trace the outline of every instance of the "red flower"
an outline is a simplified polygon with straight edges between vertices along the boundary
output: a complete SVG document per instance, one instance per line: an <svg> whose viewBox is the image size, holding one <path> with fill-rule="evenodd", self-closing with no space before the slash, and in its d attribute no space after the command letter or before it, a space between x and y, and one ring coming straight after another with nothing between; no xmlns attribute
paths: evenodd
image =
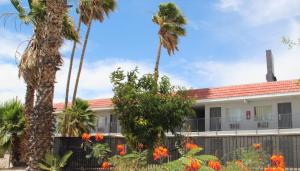
<svg viewBox="0 0 300 171"><path fill-rule="evenodd" d="M209 161L208 163L208 167L209 167L217 171L221 169L221 165L219 161Z"/></svg>
<svg viewBox="0 0 300 171"><path fill-rule="evenodd" d="M83 141L87 141L90 140L90 135L87 133L83 133L82 138Z"/></svg>
<svg viewBox="0 0 300 171"><path fill-rule="evenodd" d="M110 168L110 164L107 162L103 162L101 166L101 168L105 169L109 169Z"/></svg>
<svg viewBox="0 0 300 171"><path fill-rule="evenodd" d="M192 143L186 143L185 146L186 149L189 150L194 149L200 147L196 144Z"/></svg>
<svg viewBox="0 0 300 171"><path fill-rule="evenodd" d="M117 150L120 151L124 151L125 149L125 148L124 144L118 144L117 146Z"/></svg>
<svg viewBox="0 0 300 171"><path fill-rule="evenodd" d="M273 166L278 167L285 168L284 157L281 155L273 155L271 158L271 159Z"/></svg>
<svg viewBox="0 0 300 171"><path fill-rule="evenodd" d="M198 160L193 160L195 159L191 160L191 164L190 167L195 170L201 169L200 168L201 166Z"/></svg>
<svg viewBox="0 0 300 171"><path fill-rule="evenodd" d="M256 143L258 144L253 144L253 148L256 150L259 150L261 146L261 144L260 144Z"/></svg>
<svg viewBox="0 0 300 171"><path fill-rule="evenodd" d="M124 156L125 155L125 151L120 151L119 154L120 156Z"/></svg>
<svg viewBox="0 0 300 171"><path fill-rule="evenodd" d="M125 148L124 144L121 144L117 145L117 148L118 154L122 156L125 155Z"/></svg>
<svg viewBox="0 0 300 171"><path fill-rule="evenodd" d="M144 147L145 146L141 143L138 143L138 149L142 150Z"/></svg>
<svg viewBox="0 0 300 171"><path fill-rule="evenodd" d="M95 140L98 141L98 142L103 140L104 138L104 137L101 133L97 133L95 136Z"/></svg>
<svg viewBox="0 0 300 171"><path fill-rule="evenodd" d="M160 147L156 147L154 150L153 155L154 160L159 160L157 159L165 158L169 156L168 151L168 149L163 147L164 146L158 146Z"/></svg>

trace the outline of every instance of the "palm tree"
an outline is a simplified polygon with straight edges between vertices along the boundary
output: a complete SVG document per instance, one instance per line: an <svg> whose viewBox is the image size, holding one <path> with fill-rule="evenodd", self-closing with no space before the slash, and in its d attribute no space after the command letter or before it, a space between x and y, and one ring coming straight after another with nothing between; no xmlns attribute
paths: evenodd
<svg viewBox="0 0 300 171"><path fill-rule="evenodd" d="M178 46L177 48L179 36L184 36L186 32L184 26L186 24L186 20L179 9L178 9L174 3L162 3L164 4L160 4L158 13L157 14L153 16L152 21L159 26L159 32L158 30L159 39L159 43L154 72L154 77L156 81L157 82L159 75L159 65L161 53L161 50L162 46L167 49L168 55L170 55L174 54L175 50L178 50Z"/></svg>
<svg viewBox="0 0 300 171"><path fill-rule="evenodd" d="M22 160L20 152L22 147L21 144L21 139L23 134L24 124L24 110L22 105L20 101L16 100L11 100L7 102L3 104L2 104L0 112L1 123L0 128L0 148L2 152L9 150L11 151L11 157L13 166L19 166L24 165L26 161Z"/></svg>
<svg viewBox="0 0 300 171"><path fill-rule="evenodd" d="M37 88L39 68L38 65L38 57L40 45L43 41L43 36L42 38L43 30L42 24L45 17L45 3L41 1L36 1L28 0L29 7L30 7L28 12L21 5L20 0L11 0L12 5L14 6L18 13L20 20L26 24L30 24L31 23L34 27L34 34L29 42L27 47L24 52L21 58L19 65L19 77L23 77L23 78L26 83L25 108L25 125L24 136L22 140L22 145L26 148L22 148L22 153L23 158L28 159L28 148L29 140L29 126L28 121L30 116L33 112L35 91ZM67 12L64 17L63 28L62 36L66 39L71 40L78 41L79 37L74 27L74 24Z"/></svg>
<svg viewBox="0 0 300 171"><path fill-rule="evenodd" d="M109 13L114 11L116 7L116 1L114 0L81 0L80 3L80 14L81 20L86 26L87 24L87 30L86 32L81 55L79 67L76 79L74 91L73 93L72 104L73 105L75 104L80 76L83 64L83 62L87 45L88 39L92 24L92 20L98 20L99 22L103 22L105 17L109 15Z"/></svg>
<svg viewBox="0 0 300 171"><path fill-rule="evenodd" d="M86 132L90 132L95 129L96 117L91 109L90 111L88 102L77 98L75 102L75 105L70 108L68 108L60 115L58 125L58 130L61 134L61 132L67 130L67 136L71 136L76 137L74 136L79 136ZM68 118L68 122L64 122L66 118ZM65 116L67 115L68 117ZM63 124L66 123L68 124Z"/></svg>
<svg viewBox="0 0 300 171"><path fill-rule="evenodd" d="M65 1L59 0L53 0L49 1L43 1L45 4L45 11L44 20L42 23L43 32L42 35L43 40L40 44L38 52L38 57L39 59L37 63L39 68L39 73L38 86L36 90L36 101L33 114L31 115L29 120L30 132L30 137L29 146L31 151L30 154L30 158L28 170L32 171L39 170L38 163L42 160L46 153L51 147L53 139L53 132L55 129L55 118L53 112L53 100L55 79L56 73L62 63L62 59L59 50L63 42L62 35L64 31L63 25L66 18L67 8Z"/></svg>

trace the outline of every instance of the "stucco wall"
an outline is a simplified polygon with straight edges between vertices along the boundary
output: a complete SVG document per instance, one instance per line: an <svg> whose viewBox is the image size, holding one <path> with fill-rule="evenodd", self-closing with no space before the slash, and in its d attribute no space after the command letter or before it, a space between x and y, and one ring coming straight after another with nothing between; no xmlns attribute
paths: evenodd
<svg viewBox="0 0 300 171"><path fill-rule="evenodd" d="M223 102L216 102L203 104L205 105L205 130L209 132L209 120L210 116L209 112L211 107L221 107L221 118L222 116L221 126L222 130L233 130L229 128L229 124L225 117L226 108L241 108L242 114L241 121L238 122L240 127L239 129L242 130L253 130L257 129L257 121L255 121L254 116L254 106L271 105L272 107L272 116L270 122L269 120L269 125L268 129L277 129L278 127L278 113L277 104L280 103L291 102L292 108L292 122L293 128L300 128L300 97L298 96L291 96L287 97L279 97L259 99L243 100L239 100ZM251 112L251 116L250 120L246 119L246 111L250 111Z"/></svg>

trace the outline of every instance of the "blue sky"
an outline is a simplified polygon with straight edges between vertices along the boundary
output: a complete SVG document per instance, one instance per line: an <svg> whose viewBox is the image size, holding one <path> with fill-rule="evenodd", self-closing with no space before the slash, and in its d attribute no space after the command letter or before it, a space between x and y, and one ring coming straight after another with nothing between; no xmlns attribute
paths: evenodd
<svg viewBox="0 0 300 171"><path fill-rule="evenodd" d="M275 61L275 74L279 80L294 79L299 77L300 49L296 47L292 49L281 43L282 36L286 36L296 40L300 35L300 0L294 0L205 0L172 0L168 1L156 0L118 0L118 6L116 12L111 14L104 23L94 22L89 42L79 90L79 96L88 99L94 98L111 97L112 93L109 78L110 73L118 67L128 70L138 66L142 73L153 72L158 42L157 32L158 28L151 20L152 15L156 12L159 4L163 2L175 2L182 11L188 20L187 31L187 36L180 39L179 50L176 54L170 57L163 50L160 68L162 74L169 76L174 84L192 88L212 87L236 84L241 84L265 81L266 68L265 59L265 49L272 49ZM0 101L15 97L24 98L24 82L17 77L17 68L15 54L16 49L21 44L19 49L20 53L31 35L33 30L30 26L22 25L12 16L7 19L5 24L2 16L0 28ZM61 50L65 63L57 74L57 82L55 92L55 101L61 101L64 97L67 70L72 43L66 41ZM0 13L15 12L8 0L0 0ZM77 49L75 70L77 69L79 53L82 47ZM78 18L72 9L71 14L76 22ZM76 0L70 3L76 4Z"/></svg>

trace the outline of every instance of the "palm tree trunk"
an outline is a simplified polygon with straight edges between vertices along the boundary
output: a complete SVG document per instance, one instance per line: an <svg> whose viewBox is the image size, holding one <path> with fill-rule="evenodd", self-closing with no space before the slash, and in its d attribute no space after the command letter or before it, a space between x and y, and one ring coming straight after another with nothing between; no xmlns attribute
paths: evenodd
<svg viewBox="0 0 300 171"><path fill-rule="evenodd" d="M73 62L76 48L77 42L75 41L74 40L73 45L72 51L71 53L70 62L68 74L67 83L66 89L65 104L64 109L66 109L68 105L69 90L70 86L71 74L72 74ZM80 31L81 23L82 21L80 16L79 15L79 20L77 30L78 34Z"/></svg>
<svg viewBox="0 0 300 171"><path fill-rule="evenodd" d="M29 125L30 123L30 151L31 149L28 171L35 171L40 170L38 167L38 163L45 157L46 152L50 150L52 145L55 127L55 118L53 112L53 102L54 90L55 76L57 71L62 63L61 54L60 56L59 49L63 42L61 35L63 22L63 18L67 11L64 1L60 0L53 0L49 1L45 1L46 5L46 12L44 26L44 31L43 38L44 40L41 45L40 54L39 66L40 76L38 82L36 104L34 108L34 114L30 116Z"/></svg>
<svg viewBox="0 0 300 171"><path fill-rule="evenodd" d="M25 166L25 163L21 161L21 150L23 147L21 146L21 142L19 138L18 138L16 134L14 134L13 133L12 138L11 144L12 142L11 151L11 161L13 166L16 167Z"/></svg>
<svg viewBox="0 0 300 171"><path fill-rule="evenodd" d="M154 72L154 78L157 84L158 81L159 75L159 67L161 52L162 44L161 40L160 40L158 48L157 56L156 61Z"/></svg>
<svg viewBox="0 0 300 171"><path fill-rule="evenodd" d="M70 86L71 76L72 72L73 64L74 57L77 43L78 42L74 41L73 44L70 60L68 75L66 89L65 102L64 109L67 109L68 105L69 92ZM69 119L69 118L65 113L64 117L61 133L63 137L67 136L67 130L66 126ZM79 20L77 30L78 34L80 31L82 21L80 16L79 15Z"/></svg>
<svg viewBox="0 0 300 171"><path fill-rule="evenodd" d="M74 89L72 102L72 106L74 106L77 94L78 86L81 72L86 49L89 36L89 35L91 28L92 22L94 11L93 9L92 9L89 20L87 29L85 37L82 51L80 61L79 67L77 75Z"/></svg>
<svg viewBox="0 0 300 171"><path fill-rule="evenodd" d="M23 136L21 140L21 144L23 148L20 148L21 152L20 151L21 156L20 157L21 162L23 162L28 163L29 155L28 157L29 150L28 145L29 147L29 136L30 138L29 131L29 120L30 116L33 112L34 104L34 97L35 91L34 86L28 83L27 86L26 90L25 103L25 109L24 113L25 117L25 125L24 132Z"/></svg>

